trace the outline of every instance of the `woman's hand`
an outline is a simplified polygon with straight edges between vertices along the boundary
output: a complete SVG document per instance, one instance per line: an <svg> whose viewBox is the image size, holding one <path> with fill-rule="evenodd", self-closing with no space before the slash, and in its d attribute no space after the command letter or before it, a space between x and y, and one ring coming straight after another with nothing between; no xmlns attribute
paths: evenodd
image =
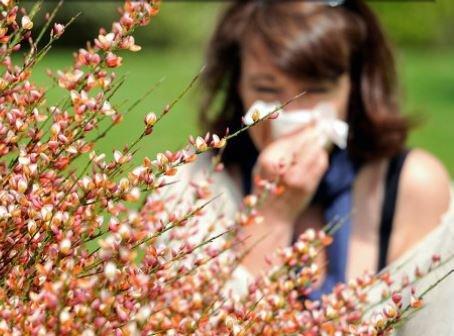
<svg viewBox="0 0 454 336"><path fill-rule="evenodd" d="M284 188L284 193L278 196L272 195L267 196L260 210L267 222L275 222L293 224L299 215L308 205L318 186L321 179L328 167L328 152L323 146L320 134L314 124L309 124L293 132L274 141L261 151L253 171L253 175L257 174L262 178L273 180L280 174L280 183Z"/></svg>
<svg viewBox="0 0 454 336"><path fill-rule="evenodd" d="M273 180L280 172L279 166L287 165L293 161L292 165L280 175L280 182L285 188L283 194L276 196L271 194L267 195L259 210L264 220L244 227L243 232L249 239L245 247L252 247L243 259L242 264L254 275L258 275L261 271L266 270L269 266L265 260L264 256L268 256L278 248L286 246L290 243L296 219L307 206L328 166L328 152L323 146L319 134L313 125L308 125L271 143L261 151L254 168L253 175L257 174L263 178Z"/></svg>

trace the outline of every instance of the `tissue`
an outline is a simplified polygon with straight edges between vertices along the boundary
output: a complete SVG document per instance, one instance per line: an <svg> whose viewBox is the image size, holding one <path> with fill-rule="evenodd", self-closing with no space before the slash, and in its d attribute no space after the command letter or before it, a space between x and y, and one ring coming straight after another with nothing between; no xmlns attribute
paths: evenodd
<svg viewBox="0 0 454 336"><path fill-rule="evenodd" d="M267 103L262 101L256 101L247 112L243 118L243 122L251 124L255 123L252 116L255 110L256 117L262 118L266 115L277 110L279 116L271 122L272 139L277 139L315 120L315 127L320 134L322 143L327 144L330 142L342 149L346 149L347 143L349 126L346 122L337 118L337 112L335 106L331 103L324 102L317 104L313 109L302 109L287 111L278 108L281 104L278 102Z"/></svg>

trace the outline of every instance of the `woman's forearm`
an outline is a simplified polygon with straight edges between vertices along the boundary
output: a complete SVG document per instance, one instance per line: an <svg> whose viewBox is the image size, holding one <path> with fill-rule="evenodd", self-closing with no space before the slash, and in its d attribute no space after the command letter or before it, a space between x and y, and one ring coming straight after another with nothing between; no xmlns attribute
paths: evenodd
<svg viewBox="0 0 454 336"><path fill-rule="evenodd" d="M288 246L291 239L293 225L292 224L283 219L277 218L275 216L265 215L262 222L252 224L243 228L243 233L246 238L245 242L242 246L243 251L250 249L242 261L241 265L247 269L254 276L258 275L269 267L265 259L266 256L270 256L275 253L277 248Z"/></svg>

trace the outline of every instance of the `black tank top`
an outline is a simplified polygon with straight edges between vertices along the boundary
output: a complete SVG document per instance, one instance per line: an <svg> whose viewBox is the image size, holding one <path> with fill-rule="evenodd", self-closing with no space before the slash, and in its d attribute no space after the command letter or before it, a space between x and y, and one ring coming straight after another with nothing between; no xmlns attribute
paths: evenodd
<svg viewBox="0 0 454 336"><path fill-rule="evenodd" d="M379 271L386 266L388 254L390 238L392 232L392 228L396 205L401 171L405 160L411 149L406 149L394 157L390 159L388 170L386 175L384 195L381 212L381 219L379 229L379 246L378 271Z"/></svg>

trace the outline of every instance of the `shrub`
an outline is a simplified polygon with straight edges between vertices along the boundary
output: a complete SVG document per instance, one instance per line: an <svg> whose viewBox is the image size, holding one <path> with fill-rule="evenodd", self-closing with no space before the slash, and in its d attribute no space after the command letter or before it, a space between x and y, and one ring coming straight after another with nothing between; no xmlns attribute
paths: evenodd
<svg viewBox="0 0 454 336"><path fill-rule="evenodd" d="M55 105L46 101L46 89L29 81L34 67L46 54L53 43L61 37L73 20L66 24L52 23L56 10L49 17L41 32L35 37L30 33L39 3L28 12L20 8L11 0L1 0L0 57L3 72L0 78L0 237L0 332L5 335L135 335L176 334L223 335L339 334L374 335L387 333L422 304L422 295L412 294L410 303L405 305L397 290L411 286L410 281L391 291L391 274L367 275L348 284L339 284L332 293L318 301L302 300L311 292L320 272L315 263L316 254L332 240L327 232L309 230L300 236L296 244L277 251L278 261L269 272L252 282L244 296L238 297L227 288L231 275L243 257L241 228L261 219L257 206L268 193L280 193L278 181L256 180L260 194L247 196L236 218L228 220L216 216L210 227L200 225L212 200L208 181L191 181L190 203L178 202L178 196L162 192L173 185L172 178L181 167L197 159L198 155L213 149L222 149L232 137L264 119L259 119L232 134L191 137L187 146L180 151L159 153L154 160L146 157L138 167L131 167L131 160L140 141L152 135L154 129L179 100L181 94L159 114L147 113L136 141L113 153L112 160L93 150L96 141L104 137L140 102L140 98L122 113L109 102L124 81L112 72L123 63L119 50L140 51L131 33L147 24L159 12L158 0L125 2L119 21L113 23L111 31L101 31L97 38L75 53L73 67L50 74L62 92L60 101ZM386 305L367 301L367 292L383 285ZM12 55L26 50L23 60L18 65ZM222 169L222 163L215 160L213 174ZM435 256L430 267L436 267L441 262ZM100 121L111 121L105 129L101 129ZM37 47L47 34L48 39L41 49ZM84 166L77 163L84 157L89 159Z"/></svg>

